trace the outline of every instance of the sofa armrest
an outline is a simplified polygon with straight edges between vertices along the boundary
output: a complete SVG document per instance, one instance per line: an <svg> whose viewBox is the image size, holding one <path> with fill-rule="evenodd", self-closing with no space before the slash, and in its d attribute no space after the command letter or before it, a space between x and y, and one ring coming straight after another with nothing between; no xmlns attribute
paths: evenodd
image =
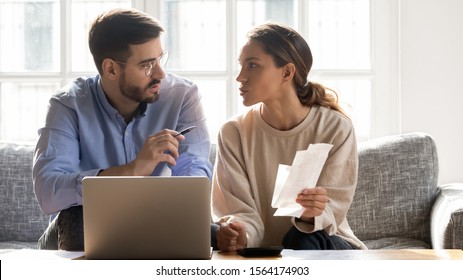
<svg viewBox="0 0 463 280"><path fill-rule="evenodd" d="M431 214L431 231L432 247L435 249L463 249L463 183L458 183L456 184L448 184L439 186L440 191L433 206Z"/></svg>

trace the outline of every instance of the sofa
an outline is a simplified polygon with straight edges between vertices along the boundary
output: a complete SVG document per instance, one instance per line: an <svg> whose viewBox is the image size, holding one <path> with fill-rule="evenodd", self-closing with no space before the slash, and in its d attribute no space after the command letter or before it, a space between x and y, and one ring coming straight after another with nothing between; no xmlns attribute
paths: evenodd
<svg viewBox="0 0 463 280"><path fill-rule="evenodd" d="M437 148L434 140L430 135L423 133L411 133L400 135L390 136L359 143L358 151L359 155L359 166L357 188L347 218L352 229L359 239L363 241L369 249L416 249L427 248L444 249L463 249L463 184L458 184L439 186L438 181L439 170Z"/></svg>
<svg viewBox="0 0 463 280"><path fill-rule="evenodd" d="M429 248L442 249L463 248L463 184L438 186L438 162L436 146L432 136L422 133L412 133L379 138L359 143L359 163L358 186L348 216L348 220L355 234L371 249L398 249ZM31 173L34 145L17 143L0 143L0 249L37 248L37 240L48 225L48 217L42 213L38 205L33 191ZM215 160L215 145L211 150L211 163Z"/></svg>
<svg viewBox="0 0 463 280"><path fill-rule="evenodd" d="M0 245L0 249L8 249L37 248L37 241L48 225L48 216L43 214L36 200L32 185L32 162L35 145L26 143L4 143L0 142Z"/></svg>

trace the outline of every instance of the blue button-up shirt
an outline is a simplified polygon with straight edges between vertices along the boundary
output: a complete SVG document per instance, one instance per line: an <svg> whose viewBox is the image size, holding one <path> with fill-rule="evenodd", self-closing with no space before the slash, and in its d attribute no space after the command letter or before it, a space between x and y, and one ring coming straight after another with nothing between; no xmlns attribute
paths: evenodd
<svg viewBox="0 0 463 280"><path fill-rule="evenodd" d="M39 131L39 136L34 157L33 170L34 189L39 203L43 211L48 214L53 214L72 206L82 205L82 179L86 176L96 176L99 171L109 167L123 165L135 159L146 138L166 128L178 131L192 125L196 126L179 145L179 156L174 167L161 162L152 172L152 176L206 176L211 178L212 169L209 161L210 141L205 117L201 103L201 97L196 86L187 80L168 73L161 83L160 96L156 102L141 105L138 115L127 124L117 110L110 105L101 87L98 76L77 79L67 88L61 90L51 98L45 125Z"/></svg>

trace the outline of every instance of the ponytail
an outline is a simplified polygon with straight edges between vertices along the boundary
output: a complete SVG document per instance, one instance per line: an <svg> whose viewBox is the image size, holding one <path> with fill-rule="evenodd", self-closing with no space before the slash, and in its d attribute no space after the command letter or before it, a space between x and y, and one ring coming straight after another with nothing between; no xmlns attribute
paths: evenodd
<svg viewBox="0 0 463 280"><path fill-rule="evenodd" d="M338 94L333 90L322 85L318 83L311 82L307 82L304 86L300 87L297 91L297 95L299 99L302 104L310 107L315 106L319 106L329 108L333 110L337 111L349 119L350 119L339 104L338 99Z"/></svg>

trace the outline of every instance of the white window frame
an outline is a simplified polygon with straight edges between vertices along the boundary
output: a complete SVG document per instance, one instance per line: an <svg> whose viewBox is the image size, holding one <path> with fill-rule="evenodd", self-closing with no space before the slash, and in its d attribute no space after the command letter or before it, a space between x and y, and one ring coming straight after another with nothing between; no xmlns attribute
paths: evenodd
<svg viewBox="0 0 463 280"><path fill-rule="evenodd" d="M371 70L347 71L330 71L312 70L311 74L321 78L370 79L372 84L371 93L372 93L370 138L400 133L400 78L399 25L399 0L371 0L370 10L371 14ZM225 79L227 84L226 93L226 110L227 118L237 113L238 95L233 93L237 92L237 84L235 77L237 72L236 65L237 54L236 43L237 34L235 21L237 12L235 0L226 0L227 16L226 20L227 26L227 62L226 70L214 72L182 71L176 71L176 73L194 80L201 79L212 79L216 78ZM298 0L299 13L298 18L298 30L304 37L308 39L308 19L306 15L308 4L306 0ZM161 0L145 0L143 6L147 12L157 18L161 19L163 9Z"/></svg>
<svg viewBox="0 0 463 280"><path fill-rule="evenodd" d="M371 59L372 69L363 71L321 71L313 70L313 74L321 78L328 78L339 77L351 79L362 79L367 78L372 81L371 128L370 138L400 133L401 129L400 124L400 53L399 49L400 7L400 0L371 0ZM227 16L227 49L226 53L227 61L226 70L214 72L202 71L176 71L177 74L187 77L193 80L218 79L226 81L226 118L230 117L238 112L238 95L233 93L237 92L237 84L235 77L237 72L236 65L237 54L236 43L237 34L235 21L237 12L235 0L226 0ZM32 82L36 81L59 82L62 87L77 76L93 74L88 72L73 72L71 68L71 26L64 21L69 20L71 12L71 1L61 0L61 23L65 28L61 28L61 71L57 73L31 72L27 73L0 73L0 82ZM132 0L132 7L145 11L161 20L162 10L162 0ZM308 9L308 4L306 0L298 0L299 13L298 18L298 28L300 33L307 38L308 30L308 20L305 13Z"/></svg>
<svg viewBox="0 0 463 280"><path fill-rule="evenodd" d="M401 132L401 106L400 75L400 0L371 0L372 28L372 63L373 75L372 91L373 95L372 104L372 114L371 118L372 132L371 138L374 138L387 135L398 134Z"/></svg>
<svg viewBox="0 0 463 280"><path fill-rule="evenodd" d="M64 86L77 77L86 75L95 74L96 70L96 67L94 72L80 72L72 71L71 67L72 65L71 49L72 41L72 34L70 21L72 12L71 7L72 3L68 0L60 0L60 23L63 28L60 29L60 34L61 38L60 43L60 72L19 72L21 73L13 72L6 72L0 73L0 82L51 82L59 82L61 86ZM132 0L132 7L139 9L143 9L145 2L151 2L148 0Z"/></svg>

